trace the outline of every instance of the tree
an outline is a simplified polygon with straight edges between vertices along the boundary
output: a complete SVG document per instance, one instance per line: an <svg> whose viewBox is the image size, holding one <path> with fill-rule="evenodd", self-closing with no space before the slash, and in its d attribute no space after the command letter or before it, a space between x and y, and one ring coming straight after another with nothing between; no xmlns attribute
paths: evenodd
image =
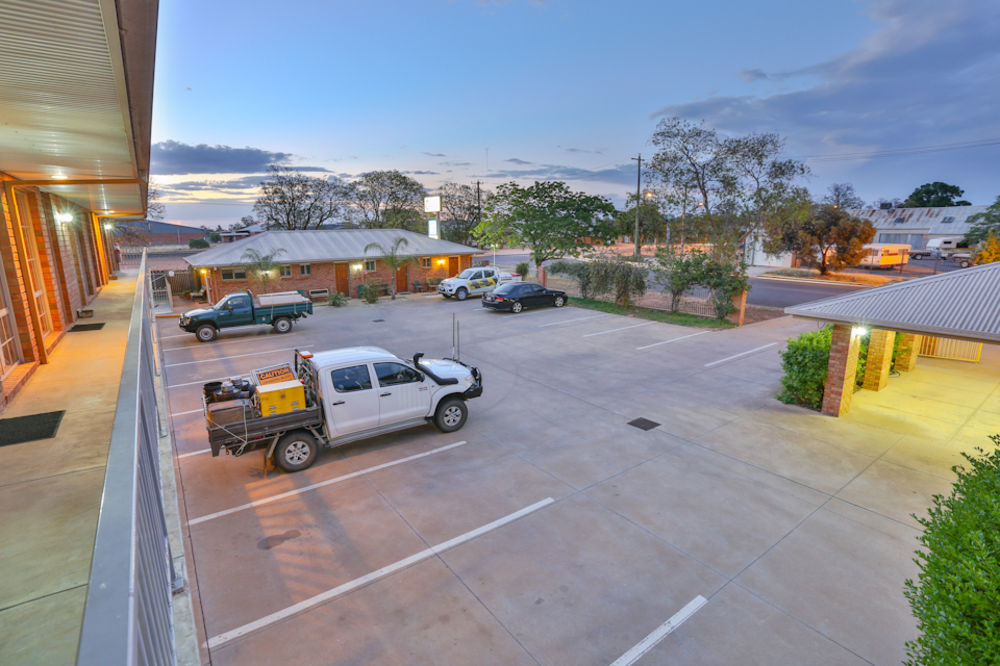
<svg viewBox="0 0 1000 666"><path fill-rule="evenodd" d="M984 211L970 216L967 220L971 226L965 235L964 239L969 246L974 245L984 240L991 234L1000 236L1000 196L998 196L995 202Z"/></svg>
<svg viewBox="0 0 1000 666"><path fill-rule="evenodd" d="M590 262L590 289L593 294L597 295L614 292L615 303L628 307L632 305L633 301L644 295L647 289L646 277L647 271L646 264L621 257L615 257L611 259L601 259Z"/></svg>
<svg viewBox="0 0 1000 666"><path fill-rule="evenodd" d="M247 277L255 292L268 293L271 281L279 277L281 265L275 258L284 252L284 248L279 248L269 253L262 253L253 248L248 248L241 257L242 262L246 265Z"/></svg>
<svg viewBox="0 0 1000 666"><path fill-rule="evenodd" d="M668 248L659 250L656 255L656 266L653 271L656 281L668 290L671 296L671 311L677 312L681 303L681 298L685 293L698 284L704 272L704 266L708 258L703 252L695 252L685 255L673 255Z"/></svg>
<svg viewBox="0 0 1000 666"><path fill-rule="evenodd" d="M828 193L823 197L822 202L838 208L851 209L860 209L865 207L865 203L856 193L853 185L849 183L834 183L828 187Z"/></svg>
<svg viewBox="0 0 1000 666"><path fill-rule="evenodd" d="M408 245L407 239L403 237L396 237L388 249L379 242L371 242L363 249L366 255L371 251L377 251L381 259L392 272L392 278L389 282L391 298L393 301L396 296L396 272L407 264L416 261L416 257L400 255L400 251Z"/></svg>
<svg viewBox="0 0 1000 666"><path fill-rule="evenodd" d="M312 178L300 172L283 167L270 166L270 178L260 183L260 194L253 208L255 217L244 216L240 222L259 223L271 228L290 230L301 230L316 229L326 222L341 216L344 206L345 185L336 177Z"/></svg>
<svg viewBox="0 0 1000 666"><path fill-rule="evenodd" d="M846 266L857 265L865 255L864 245L872 241L876 231L869 221L853 217L843 209L824 204L814 208L813 213L804 219L793 218L777 221L767 228L763 245L766 252L773 254L789 251L796 253L806 265L819 268L821 275L825 275L831 270L838 270Z"/></svg>
<svg viewBox="0 0 1000 666"><path fill-rule="evenodd" d="M422 232L423 228L422 206L425 189L419 182L395 170L364 172L358 180L352 183L349 190L349 197L361 214L361 225L367 228L399 228Z"/></svg>
<svg viewBox="0 0 1000 666"><path fill-rule="evenodd" d="M514 182L502 184L489 202L484 213L484 220L475 228L473 235L481 242L488 244L509 244L529 247L537 269L545 261L567 255L576 257L595 243L608 242L613 236L613 229L608 219L616 209L606 198L573 191L563 182L537 182L525 188Z"/></svg>
<svg viewBox="0 0 1000 666"><path fill-rule="evenodd" d="M916 188L903 203L902 207L909 208L963 206L970 206L970 202L957 199L964 194L964 190L957 186L937 181L924 184Z"/></svg>
<svg viewBox="0 0 1000 666"><path fill-rule="evenodd" d="M443 236L449 240L469 245L472 241L472 231L481 220L482 208L491 193L485 190L480 190L477 197L477 190L469 185L452 183L448 182L443 184L441 188L441 218L443 229Z"/></svg>
<svg viewBox="0 0 1000 666"><path fill-rule="evenodd" d="M976 264L982 264L1000 262L1000 240L991 232L984 242L983 246L976 255Z"/></svg>
<svg viewBox="0 0 1000 666"><path fill-rule="evenodd" d="M650 244L658 242L664 239L666 230L666 219L655 202L644 200L639 205L639 236L641 244ZM614 212L614 220L616 235L621 236L625 235L632 236L635 232L636 211L635 200L635 194L630 194L626 209Z"/></svg>
<svg viewBox="0 0 1000 666"><path fill-rule="evenodd" d="M148 184L147 189L147 206L146 219L156 221L163 221L165 214L165 205L162 201L162 194L155 181L151 179Z"/></svg>

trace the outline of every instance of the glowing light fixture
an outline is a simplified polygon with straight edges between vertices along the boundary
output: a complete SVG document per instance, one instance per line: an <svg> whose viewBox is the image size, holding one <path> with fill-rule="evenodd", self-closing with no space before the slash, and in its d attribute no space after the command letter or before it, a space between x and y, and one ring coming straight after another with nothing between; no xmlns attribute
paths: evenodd
<svg viewBox="0 0 1000 666"><path fill-rule="evenodd" d="M437 262L438 265L444 265L445 263L445 259L438 259Z"/></svg>
<svg viewBox="0 0 1000 666"><path fill-rule="evenodd" d="M861 326L857 326L852 328L852 336L857 337L861 337L865 335L869 332L867 328Z"/></svg>
<svg viewBox="0 0 1000 666"><path fill-rule="evenodd" d="M200 270L201 275L207 275L208 272L207 269L203 268Z"/></svg>
<svg viewBox="0 0 1000 666"><path fill-rule="evenodd" d="M110 231L114 229L114 224L110 223L104 223L103 227L105 228L103 229Z"/></svg>
<svg viewBox="0 0 1000 666"><path fill-rule="evenodd" d="M64 180L68 179L68 176L64 174L57 174L50 176L53 178L51 179L60 180Z"/></svg>
<svg viewBox="0 0 1000 666"><path fill-rule="evenodd" d="M73 215L70 213L56 213L55 218L56 222L63 224L68 223L73 221Z"/></svg>
<svg viewBox="0 0 1000 666"><path fill-rule="evenodd" d="M361 271L363 268L363 264L359 262L351 265L351 269L354 271Z"/></svg>

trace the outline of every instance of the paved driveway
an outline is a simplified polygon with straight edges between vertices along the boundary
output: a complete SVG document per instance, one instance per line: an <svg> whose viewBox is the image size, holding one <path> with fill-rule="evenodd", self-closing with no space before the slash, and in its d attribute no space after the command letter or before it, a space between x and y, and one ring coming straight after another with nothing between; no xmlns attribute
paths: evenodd
<svg viewBox="0 0 1000 666"><path fill-rule="evenodd" d="M199 344L166 319L158 326L188 534L188 553L197 588L201 638L213 663L502 663L599 664L638 657L644 637L654 634L644 663L899 663L915 630L901 587L917 571L911 559L919 530L909 513L924 511L932 493L947 491L957 453L1000 425L1000 381L994 349L976 367L922 359L917 373L894 380L882 394L858 393L851 416L837 420L779 403L780 351L786 339L816 325L785 318L727 331L705 331L571 308L528 311L519 315L485 312L478 304L421 297L373 306L323 308L284 337L262 329L227 332L215 344ZM292 349L378 344L405 358L420 350L429 357L450 355L453 313L461 324L461 357L484 370L485 395L471 402L469 423L459 433L441 434L430 426L321 453L315 467L296 474L264 473L260 453L214 459L207 454L199 401L200 383L290 359ZM639 417L659 424L646 431L628 424ZM961 393L964 407L938 416ZM900 411L893 392L911 401Z"/></svg>

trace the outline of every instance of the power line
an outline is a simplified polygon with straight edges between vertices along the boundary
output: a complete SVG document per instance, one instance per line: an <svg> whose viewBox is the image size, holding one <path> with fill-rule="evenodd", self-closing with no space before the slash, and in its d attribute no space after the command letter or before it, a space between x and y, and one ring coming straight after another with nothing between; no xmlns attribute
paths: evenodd
<svg viewBox="0 0 1000 666"><path fill-rule="evenodd" d="M807 159L817 161L842 161L869 159L932 153L1000 145L1000 137L973 141L895 149L833 154L796 156L795 159Z"/></svg>

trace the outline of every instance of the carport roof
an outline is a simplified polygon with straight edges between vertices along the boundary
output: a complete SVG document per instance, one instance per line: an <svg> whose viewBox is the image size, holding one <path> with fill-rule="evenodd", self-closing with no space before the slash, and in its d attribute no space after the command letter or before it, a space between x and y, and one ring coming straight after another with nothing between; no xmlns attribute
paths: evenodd
<svg viewBox="0 0 1000 666"><path fill-rule="evenodd" d="M281 249L283 251L274 258L279 263L311 263L358 260L365 258L377 258L380 252L365 252L366 245L376 242L389 249L397 237L405 238L408 244L400 248L399 255L417 257L477 254L479 249L448 241L432 239L425 235L398 229L342 229L338 230L271 231L219 246L185 258L194 267L211 267L234 266L246 263L242 256L249 248L266 255Z"/></svg>
<svg viewBox="0 0 1000 666"><path fill-rule="evenodd" d="M883 286L786 308L785 312L794 316L850 325L862 325L897 331L1000 343L1000 262L967 269Z"/></svg>

